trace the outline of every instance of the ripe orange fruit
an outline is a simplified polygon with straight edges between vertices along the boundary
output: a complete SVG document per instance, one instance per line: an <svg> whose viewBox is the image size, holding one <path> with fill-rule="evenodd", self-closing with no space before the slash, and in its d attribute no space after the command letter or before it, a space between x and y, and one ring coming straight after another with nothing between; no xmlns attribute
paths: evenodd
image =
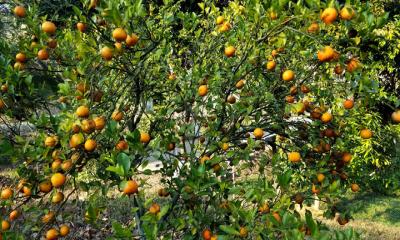
<svg viewBox="0 0 400 240"><path fill-rule="evenodd" d="M285 81L292 81L295 77L295 73L291 70L287 70L285 71L284 71L282 75L282 79Z"/></svg>
<svg viewBox="0 0 400 240"><path fill-rule="evenodd" d="M59 150L54 150L52 153L52 159L55 160L60 159L61 151Z"/></svg>
<svg viewBox="0 0 400 240"><path fill-rule="evenodd" d="M370 139L373 135L372 131L368 129L362 129L360 132L360 134L361 138L366 139Z"/></svg>
<svg viewBox="0 0 400 240"><path fill-rule="evenodd" d="M60 228L60 236L61 236L63 237L68 235L70 231L70 230L69 226L64 224L65 225L61 225Z"/></svg>
<svg viewBox="0 0 400 240"><path fill-rule="evenodd" d="M91 119L84 119L81 123L81 128L83 132L88 134L92 133L95 129L96 125L95 127L95 121Z"/></svg>
<svg viewBox="0 0 400 240"><path fill-rule="evenodd" d="M218 29L218 31L222 33L225 32L229 31L231 28L231 24L228 22L224 22Z"/></svg>
<svg viewBox="0 0 400 240"><path fill-rule="evenodd" d="M145 144L149 143L149 142L151 138L149 134L145 132L141 132L140 135L140 141L141 143L145 143Z"/></svg>
<svg viewBox="0 0 400 240"><path fill-rule="evenodd" d="M2 190L0 196L1 199L6 200L10 198L11 198L11 197L14 193L14 191L10 188L6 188Z"/></svg>
<svg viewBox="0 0 400 240"><path fill-rule="evenodd" d="M319 31L319 27L318 23L315 22L313 23L308 27L307 32L312 33L318 32Z"/></svg>
<svg viewBox="0 0 400 240"><path fill-rule="evenodd" d="M335 56L335 51L332 47L328 46L325 46L322 50L318 51L317 56L319 61L322 62L327 62L332 60Z"/></svg>
<svg viewBox="0 0 400 240"><path fill-rule="evenodd" d="M246 227L240 227L239 232L239 236L243 238L246 238L248 235L248 229L247 231Z"/></svg>
<svg viewBox="0 0 400 240"><path fill-rule="evenodd" d="M43 49L39 50L37 55L39 60L47 60L49 58L49 54L46 49Z"/></svg>
<svg viewBox="0 0 400 240"><path fill-rule="evenodd" d="M52 199L51 200L53 204L57 204L63 201L64 199L64 194L61 192L57 192L52 196Z"/></svg>
<svg viewBox="0 0 400 240"><path fill-rule="evenodd" d="M238 81L235 86L237 89L242 89L243 88L245 84L244 79L243 81L242 79Z"/></svg>
<svg viewBox="0 0 400 240"><path fill-rule="evenodd" d="M43 223L47 223L51 222L54 218L55 217L55 213L51 211L50 211L41 218L43 219L41 219Z"/></svg>
<svg viewBox="0 0 400 240"><path fill-rule="evenodd" d="M325 177L325 175L321 173L318 173L317 176L317 181L321 183L324 181Z"/></svg>
<svg viewBox="0 0 400 240"><path fill-rule="evenodd" d="M352 109L354 106L354 101L350 99L348 99L344 101L343 104L344 108L347 109Z"/></svg>
<svg viewBox="0 0 400 240"><path fill-rule="evenodd" d="M118 122L122 120L124 115L124 113L120 111L114 111L112 114L112 119Z"/></svg>
<svg viewBox="0 0 400 240"><path fill-rule="evenodd" d="M4 93L8 92L8 85L7 84L3 84L1 87L1 91Z"/></svg>
<svg viewBox="0 0 400 240"><path fill-rule="evenodd" d="M54 147L57 143L57 139L53 136L49 136L45 138L45 142L44 143L46 147Z"/></svg>
<svg viewBox="0 0 400 240"><path fill-rule="evenodd" d="M349 163L352 159L352 155L350 153L346 152L344 153L343 153L342 157L342 161L346 163Z"/></svg>
<svg viewBox="0 0 400 240"><path fill-rule="evenodd" d="M103 47L100 51L100 54L103 59L107 61L111 60L113 56L113 52L112 49L106 46L107 47Z"/></svg>
<svg viewBox="0 0 400 240"><path fill-rule="evenodd" d="M83 143L84 139L82 134L80 134L76 133L78 134L73 134L70 139L69 144L71 148L76 148Z"/></svg>
<svg viewBox="0 0 400 240"><path fill-rule="evenodd" d="M295 163L300 162L301 158L301 156L299 152L291 152L289 153L288 154L288 160L293 163Z"/></svg>
<svg viewBox="0 0 400 240"><path fill-rule="evenodd" d="M234 56L236 51L235 47L231 46L229 46L225 48L224 53L226 57L232 57Z"/></svg>
<svg viewBox="0 0 400 240"><path fill-rule="evenodd" d="M86 31L86 24L81 22L80 22L76 24L76 28L81 32L82 32L82 33Z"/></svg>
<svg viewBox="0 0 400 240"><path fill-rule="evenodd" d="M200 159L200 163L203 164L207 161L210 160L210 157L206 155L202 156Z"/></svg>
<svg viewBox="0 0 400 240"><path fill-rule="evenodd" d="M320 192L320 188L319 188L315 185L313 183L312 188L312 193L315 194L319 194Z"/></svg>
<svg viewBox="0 0 400 240"><path fill-rule="evenodd" d="M160 188L158 191L158 195L161 197L166 197L170 194L169 193L165 188Z"/></svg>
<svg viewBox="0 0 400 240"><path fill-rule="evenodd" d="M326 112L322 114L321 117L321 121L324 123L329 123L333 118L332 114L328 112Z"/></svg>
<svg viewBox="0 0 400 240"><path fill-rule="evenodd" d="M228 95L227 102L231 104L232 104L236 103L236 99L235 96L231 95L229 97Z"/></svg>
<svg viewBox="0 0 400 240"><path fill-rule="evenodd" d="M202 235L203 239L206 240L211 240L212 234L210 230L209 229L205 229L204 231L203 229Z"/></svg>
<svg viewBox="0 0 400 240"><path fill-rule="evenodd" d="M391 114L391 118L394 123L400 123L400 110L398 110L396 111Z"/></svg>
<svg viewBox="0 0 400 240"><path fill-rule="evenodd" d="M269 203L264 203L263 205L258 208L259 213L268 213L270 212L270 208L268 204Z"/></svg>
<svg viewBox="0 0 400 240"><path fill-rule="evenodd" d="M94 151L97 146L97 144L95 140L91 139L87 139L84 145L85 150L89 152L90 152Z"/></svg>
<svg viewBox="0 0 400 240"><path fill-rule="evenodd" d="M18 62L23 63L26 61L26 56L25 54L20 52L21 53L16 54L15 60Z"/></svg>
<svg viewBox="0 0 400 240"><path fill-rule="evenodd" d="M11 221L13 221L18 218L19 214L20 213L16 210L13 210L9 215L10 222Z"/></svg>
<svg viewBox="0 0 400 240"><path fill-rule="evenodd" d="M351 73L355 71L361 67L360 61L356 58L351 58L347 63L346 70L347 68L347 71Z"/></svg>
<svg viewBox="0 0 400 240"><path fill-rule="evenodd" d="M254 129L253 134L256 139L261 139L263 137L264 133L263 129L259 128L255 128L257 129Z"/></svg>
<svg viewBox="0 0 400 240"><path fill-rule="evenodd" d="M59 233L56 229L53 228L49 229L46 233L46 240L56 240L58 238L59 234Z"/></svg>
<svg viewBox="0 0 400 240"><path fill-rule="evenodd" d="M57 40L55 39L49 39L47 43L47 46L52 49L56 48L57 46Z"/></svg>
<svg viewBox="0 0 400 240"><path fill-rule="evenodd" d="M330 8L327 8L322 12L320 17L322 21L326 24L331 24L337 19L338 13L336 9L332 7L328 7Z"/></svg>
<svg viewBox="0 0 400 240"><path fill-rule="evenodd" d="M277 13L273 11L272 12L271 11L269 15L271 19L272 20L276 20L278 17Z"/></svg>
<svg viewBox="0 0 400 240"><path fill-rule="evenodd" d="M19 70L23 70L25 66L24 65L23 63L19 62L15 62L14 67L13 65L14 69Z"/></svg>
<svg viewBox="0 0 400 240"><path fill-rule="evenodd" d="M199 96L203 97L204 95L205 97L208 91L208 89L207 85L201 85L200 87L199 85L198 92Z"/></svg>
<svg viewBox="0 0 400 240"><path fill-rule="evenodd" d="M31 188L27 186L23 186L22 191L23 191L23 195L26 197L28 197L32 195L32 193Z"/></svg>
<svg viewBox="0 0 400 240"><path fill-rule="evenodd" d="M121 53L123 49L123 46L121 42L118 42L114 43L115 48L118 53Z"/></svg>
<svg viewBox="0 0 400 240"><path fill-rule="evenodd" d="M229 148L229 144L227 143L222 143L221 146L220 146L223 151L227 151Z"/></svg>
<svg viewBox="0 0 400 240"><path fill-rule="evenodd" d="M128 149L128 143L124 140L120 140L116 145L116 149L120 151L124 151L124 150Z"/></svg>
<svg viewBox="0 0 400 240"><path fill-rule="evenodd" d="M125 43L126 41L126 46L128 47L132 47L132 46L136 45L139 40L139 37L134 33L132 34L127 36L126 40Z"/></svg>
<svg viewBox="0 0 400 240"><path fill-rule="evenodd" d="M90 0L89 9L93 9L96 8L99 0Z"/></svg>
<svg viewBox="0 0 400 240"><path fill-rule="evenodd" d="M301 85L300 89L302 93L306 94L310 92L310 88L307 86L303 84L304 85Z"/></svg>
<svg viewBox="0 0 400 240"><path fill-rule="evenodd" d="M350 7L346 6L342 8L340 12L340 17L344 20L351 20L355 15L355 11Z"/></svg>
<svg viewBox="0 0 400 240"><path fill-rule="evenodd" d="M49 21L46 21L42 23L42 31L43 31L48 34L53 34L55 33L57 28L56 28L55 24Z"/></svg>
<svg viewBox="0 0 400 240"><path fill-rule="evenodd" d="M360 189L359 185L355 183L352 183L351 186L351 190L354 192L358 192Z"/></svg>
<svg viewBox="0 0 400 240"><path fill-rule="evenodd" d="M89 110L90 109L86 106L79 106L76 111L76 115L79 117L84 118L88 117L90 113Z"/></svg>
<svg viewBox="0 0 400 240"><path fill-rule="evenodd" d="M270 61L268 61L266 65L267 70L272 71L274 70L276 66L276 62L272 60Z"/></svg>
<svg viewBox="0 0 400 240"><path fill-rule="evenodd" d="M44 181L40 183L39 186L39 190L44 193L48 193L52 190L52 186L50 181Z"/></svg>
<svg viewBox="0 0 400 240"><path fill-rule="evenodd" d="M334 71L337 75L341 75L342 74L344 70L342 66L341 65L337 65L336 67L335 65Z"/></svg>
<svg viewBox="0 0 400 240"><path fill-rule="evenodd" d="M277 212L273 212L272 215L275 219L277 222L281 223L281 217L279 213Z"/></svg>
<svg viewBox="0 0 400 240"><path fill-rule="evenodd" d="M89 90L89 86L84 82L81 82L76 85L76 90L82 94L84 94Z"/></svg>
<svg viewBox="0 0 400 240"><path fill-rule="evenodd" d="M124 29L120 28L116 28L114 31L113 29L112 36L115 40L119 42L124 41L126 40L127 36L127 34Z"/></svg>
<svg viewBox="0 0 400 240"><path fill-rule="evenodd" d="M133 194L138 193L138 183L134 180L130 180L128 181L127 181L123 189L123 193L129 195Z"/></svg>
<svg viewBox="0 0 400 240"><path fill-rule="evenodd" d="M51 176L51 182L54 188L55 187L57 188L60 187L65 184L66 179L65 175L61 173L56 173Z"/></svg>
<svg viewBox="0 0 400 240"><path fill-rule="evenodd" d="M285 101L289 103L294 103L295 99L293 96L289 95L285 97Z"/></svg>
<svg viewBox="0 0 400 240"><path fill-rule="evenodd" d="M159 204L155 203L154 203L150 206L149 211L150 213L155 215L160 212L160 208Z"/></svg>
<svg viewBox="0 0 400 240"><path fill-rule="evenodd" d="M17 17L24 18L26 15L26 11L24 7L22 6L16 6L14 9L14 13Z"/></svg>
<svg viewBox="0 0 400 240"><path fill-rule="evenodd" d="M296 95L298 93L297 86L292 86L289 91L290 95Z"/></svg>
<svg viewBox="0 0 400 240"><path fill-rule="evenodd" d="M69 171L72 167L73 163L72 165L72 160L65 160L61 165L61 169L65 172Z"/></svg>
<svg viewBox="0 0 400 240"><path fill-rule="evenodd" d="M217 25L221 25L223 22L224 24L225 18L222 16L218 16L216 19L216 23Z"/></svg>
<svg viewBox="0 0 400 240"><path fill-rule="evenodd" d="M10 223L8 221L4 220L3 219L1 224L2 228L2 231L6 231L10 229Z"/></svg>
<svg viewBox="0 0 400 240"><path fill-rule="evenodd" d="M51 168L53 171L54 172L58 171L61 166L62 163L61 160L57 159L58 160L53 161L51 167Z"/></svg>

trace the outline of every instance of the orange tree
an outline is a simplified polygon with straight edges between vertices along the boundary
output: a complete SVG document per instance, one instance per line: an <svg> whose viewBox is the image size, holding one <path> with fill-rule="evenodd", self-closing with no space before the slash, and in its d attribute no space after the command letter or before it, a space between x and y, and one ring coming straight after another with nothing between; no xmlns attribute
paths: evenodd
<svg viewBox="0 0 400 240"><path fill-rule="evenodd" d="M65 6L52 13L49 1L13 6L15 18L7 34L18 42L2 42L4 46L10 46L2 59L1 78L3 85L0 106L5 124L18 113L16 106L26 109L26 104L36 103L32 110L24 112L22 120L34 125L36 131L24 138L10 126L11 136L1 138L3 151L20 163L17 170L20 180L15 186L2 186L2 238L10 239L26 236L45 237L51 239L73 235L70 213L65 208L78 190L92 195L120 192L117 196L130 199L130 224L114 222L112 238L156 239L162 236L167 239L231 239L238 238L261 239L303 239L305 234L317 239L349 239L358 237L353 231L331 233L313 218L311 212L302 209L317 199L327 204L326 217L336 217L339 224L345 225L351 217L347 209L338 209L337 202L346 191L359 192L363 175L356 172L353 162L363 157L355 148L384 137L370 115L369 97L391 99L392 111L387 132L398 138L399 102L390 91L379 96L379 74L374 73L369 49L360 49L360 39L374 38L373 30L384 26L387 16L371 14L369 5L356 1L351 5L313 1L234 1L224 4L206 1L191 5L173 1L143 3L139 1L93 1L80 3L68 1ZM95 225L101 212L88 200L85 220ZM153 193L143 175L162 175L157 193ZM163 166L157 170L145 167L155 159ZM81 179L87 170L95 173L86 182ZM399 156L395 149L389 153L395 158ZM355 31L358 38L348 34Z"/></svg>

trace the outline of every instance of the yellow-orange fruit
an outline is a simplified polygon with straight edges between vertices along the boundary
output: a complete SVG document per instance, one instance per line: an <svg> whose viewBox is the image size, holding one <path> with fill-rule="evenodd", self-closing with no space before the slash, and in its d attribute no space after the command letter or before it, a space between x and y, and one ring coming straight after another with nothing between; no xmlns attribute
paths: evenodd
<svg viewBox="0 0 400 240"><path fill-rule="evenodd" d="M317 181L321 183L322 182L324 181L325 177L325 175L321 173L318 173L317 176Z"/></svg>
<svg viewBox="0 0 400 240"><path fill-rule="evenodd" d="M95 128L97 130L102 130L105 126L106 122L105 118L101 116L102 117L98 117L94 118Z"/></svg>
<svg viewBox="0 0 400 240"><path fill-rule="evenodd" d="M73 134L70 139L69 144L71 148L76 148L83 143L84 140L82 135L77 133L78 134Z"/></svg>
<svg viewBox="0 0 400 240"><path fill-rule="evenodd" d="M84 118L88 117L90 113L89 110L90 109L86 106L79 106L76 111L76 115L79 117Z"/></svg>
<svg viewBox="0 0 400 240"><path fill-rule="evenodd" d="M225 32L229 31L231 28L231 24L228 22L224 22L218 29L218 31L222 33Z"/></svg>
<svg viewBox="0 0 400 240"><path fill-rule="evenodd" d="M312 193L315 194L319 194L321 190L320 189L320 188L313 184L312 187Z"/></svg>
<svg viewBox="0 0 400 240"><path fill-rule="evenodd" d="M61 169L65 172L69 171L72 167L72 165L73 165L71 160L65 160L61 165Z"/></svg>
<svg viewBox="0 0 400 240"><path fill-rule="evenodd" d="M201 85L200 87L199 85L198 92L199 96L200 96L202 97L207 95L208 89L207 85Z"/></svg>
<svg viewBox="0 0 400 240"><path fill-rule="evenodd" d="M317 56L319 61L322 62L327 62L333 60L335 56L336 56L335 51L332 47L328 46L325 46L322 50L318 51Z"/></svg>
<svg viewBox="0 0 400 240"><path fill-rule="evenodd" d="M70 230L69 226L64 224L65 225L61 225L60 228L60 236L64 237L68 235L70 231Z"/></svg>
<svg viewBox="0 0 400 240"><path fill-rule="evenodd" d="M276 62L272 60L273 61L268 61L266 65L267 70L272 71L274 70L276 66Z"/></svg>
<svg viewBox="0 0 400 240"><path fill-rule="evenodd" d="M54 188L55 187L57 188L60 187L65 184L66 179L65 175L61 173L56 173L51 176L51 182Z"/></svg>
<svg viewBox="0 0 400 240"><path fill-rule="evenodd" d="M26 56L25 54L20 52L21 53L16 54L15 59L17 62L24 63L26 60Z"/></svg>
<svg viewBox="0 0 400 240"><path fill-rule="evenodd" d="M271 11L269 15L271 19L272 20L276 20L278 17L277 13L273 11L272 12Z"/></svg>
<svg viewBox="0 0 400 240"><path fill-rule="evenodd" d="M340 17L344 20L351 20L355 15L355 11L350 7L346 6L342 8L340 12Z"/></svg>
<svg viewBox="0 0 400 240"><path fill-rule="evenodd" d="M270 208L268 203L265 203L261 205L258 209L259 213L268 213L270 212Z"/></svg>
<svg viewBox="0 0 400 240"><path fill-rule="evenodd" d="M307 32L312 33L318 32L319 31L319 27L318 23L315 22L313 23L308 27Z"/></svg>
<svg viewBox="0 0 400 240"><path fill-rule="evenodd" d="M88 134L92 133L95 129L95 121L91 119L86 119L82 120L81 124L81 128L83 132Z"/></svg>
<svg viewBox="0 0 400 240"><path fill-rule="evenodd" d="M257 139L261 139L263 137L264 133L263 129L259 128L255 128L257 129L254 129L253 133L255 138Z"/></svg>
<svg viewBox="0 0 400 240"><path fill-rule="evenodd" d="M122 193L129 195L133 194L138 193L138 183L134 180L131 180L127 181L122 191L124 192Z"/></svg>
<svg viewBox="0 0 400 240"><path fill-rule="evenodd" d="M282 79L285 81L292 81L295 77L295 73L291 70L287 70L285 71L284 71L282 75Z"/></svg>
<svg viewBox="0 0 400 240"><path fill-rule="evenodd" d="M107 47L103 47L100 51L100 54L103 59L108 61L112 59L113 55L113 53L112 49L106 46Z"/></svg>
<svg viewBox="0 0 400 240"><path fill-rule="evenodd" d="M202 234L203 240L211 240L212 234L210 230L208 229L204 229L206 230L203 230Z"/></svg>
<svg viewBox="0 0 400 240"><path fill-rule="evenodd" d="M239 232L239 236L242 238L246 238L248 235L248 229L247 231L246 227L240 227Z"/></svg>
<svg viewBox="0 0 400 240"><path fill-rule="evenodd" d="M338 13L336 9L332 7L328 7L330 8L327 8L322 12L320 17L322 21L326 24L331 24L337 19Z"/></svg>
<svg viewBox="0 0 400 240"><path fill-rule="evenodd" d="M125 39L126 45L127 47L131 47L135 45L136 45L139 40L139 37L134 33L132 34L127 36L126 41Z"/></svg>
<svg viewBox="0 0 400 240"><path fill-rule="evenodd" d="M43 49L39 50L37 55L39 60L47 60L49 58L49 54L46 49Z"/></svg>
<svg viewBox="0 0 400 240"><path fill-rule="evenodd" d="M324 123L329 123L333 118L332 114L328 112L326 112L322 114L321 117L321 121Z"/></svg>
<svg viewBox="0 0 400 240"><path fill-rule="evenodd" d="M281 221L281 217L279 213L277 212L273 212L272 215L275 219L276 221L280 223Z"/></svg>
<svg viewBox="0 0 400 240"><path fill-rule="evenodd" d="M54 147L57 143L57 138L54 136L48 136L47 138L46 136L45 142L45 146L48 147Z"/></svg>
<svg viewBox="0 0 400 240"><path fill-rule="evenodd" d="M39 190L44 193L49 193L52 189L52 185L50 181L44 181L40 183L39 186Z"/></svg>
<svg viewBox="0 0 400 240"><path fill-rule="evenodd" d="M112 36L115 40L120 42L121 41L125 41L127 37L127 34L125 30L121 28L116 28L114 31L113 29Z"/></svg>
<svg viewBox="0 0 400 240"><path fill-rule="evenodd" d="M356 58L351 58L353 59L350 59L347 63L346 67L347 71L351 73L355 71L361 67L360 61Z"/></svg>
<svg viewBox="0 0 400 240"><path fill-rule="evenodd" d="M359 185L355 183L351 184L351 190L354 192L358 192L360 189Z"/></svg>
<svg viewBox="0 0 400 240"><path fill-rule="evenodd" d="M11 198L13 194L13 190L10 188L6 188L2 190L0 196L0 197L2 200L6 200Z"/></svg>
<svg viewBox="0 0 400 240"><path fill-rule="evenodd" d="M112 119L118 122L122 120L124 115L124 113L120 111L114 111L112 114Z"/></svg>
<svg viewBox="0 0 400 240"><path fill-rule="evenodd" d="M229 97L228 95L227 102L231 104L232 104L236 103L236 99L235 96L231 95Z"/></svg>
<svg viewBox="0 0 400 240"><path fill-rule="evenodd" d="M56 240L58 238L59 234L59 233L56 229L53 228L49 229L46 233L46 240Z"/></svg>
<svg viewBox="0 0 400 240"><path fill-rule="evenodd" d="M12 210L14 211L10 212L9 217L10 221L13 221L17 219L19 215L19 212L16 210Z"/></svg>
<svg viewBox="0 0 400 240"><path fill-rule="evenodd" d="M160 212L160 208L159 204L155 203L154 203L150 206L149 211L150 213L155 215L156 214Z"/></svg>
<svg viewBox="0 0 400 240"><path fill-rule="evenodd" d="M143 143L147 143L145 144L149 143L149 142L151 138L149 134L145 132L141 132L140 135L140 142Z"/></svg>
<svg viewBox="0 0 400 240"><path fill-rule="evenodd" d="M342 157L342 161L346 163L350 162L352 159L352 155L350 153L346 152L344 153L343 153Z"/></svg>
<svg viewBox="0 0 400 240"><path fill-rule="evenodd" d="M81 22L80 22L76 24L76 28L81 32L85 32L86 30L86 24Z"/></svg>
<svg viewBox="0 0 400 240"><path fill-rule="evenodd" d="M207 161L210 160L210 157L206 155L202 156L200 159L200 163L203 164Z"/></svg>
<svg viewBox="0 0 400 240"><path fill-rule="evenodd" d="M89 152L91 152L95 150L97 146L97 145L96 141L92 139L88 139L88 141L87 139L84 145L85 150Z"/></svg>
<svg viewBox="0 0 400 240"><path fill-rule="evenodd" d="M124 151L124 150L128 149L128 143L124 140L120 140L116 145L116 149L120 151Z"/></svg>
<svg viewBox="0 0 400 240"><path fill-rule="evenodd" d="M400 123L400 110L398 110L396 111L391 114L391 118L394 123Z"/></svg>
<svg viewBox="0 0 400 240"><path fill-rule="evenodd" d="M288 160L293 163L296 163L301 161L301 156L299 152L292 152L288 153Z"/></svg>
<svg viewBox="0 0 400 240"><path fill-rule="evenodd" d="M32 195L32 193L31 188L27 186L23 186L22 191L23 191L23 195L26 197L28 197Z"/></svg>
<svg viewBox="0 0 400 240"><path fill-rule="evenodd" d="M348 99L343 102L343 107L346 109L352 109L354 106L354 101L350 99Z"/></svg>
<svg viewBox="0 0 400 240"><path fill-rule="evenodd" d="M24 7L22 6L16 6L14 9L14 13L17 17L24 18L26 15L26 11Z"/></svg>
<svg viewBox="0 0 400 240"><path fill-rule="evenodd" d="M57 204L63 201L64 199L64 194L61 192L57 192L52 196L52 199L51 200L53 204Z"/></svg>
<svg viewBox="0 0 400 240"><path fill-rule="evenodd" d="M216 24L219 25L221 25L223 22L224 24L225 18L222 16L218 16L216 20Z"/></svg>
<svg viewBox="0 0 400 240"><path fill-rule="evenodd" d="M8 221L4 220L2 220L1 225L1 227L2 231L6 231L10 229L10 223Z"/></svg>
<svg viewBox="0 0 400 240"><path fill-rule="evenodd" d="M43 31L48 34L53 34L55 33L57 28L56 28L55 24L49 21L46 21L42 23L42 31Z"/></svg>
<svg viewBox="0 0 400 240"><path fill-rule="evenodd" d="M238 81L235 86L237 89L242 89L243 88L245 84L244 79L243 81L242 79Z"/></svg>
<svg viewBox="0 0 400 240"><path fill-rule="evenodd" d="M234 56L236 51L235 47L231 46L229 46L225 48L224 53L226 57L232 57Z"/></svg>
<svg viewBox="0 0 400 240"><path fill-rule="evenodd" d="M42 217L42 219L41 219L43 223L47 223L51 222L54 218L55 217L55 213L51 211L49 212Z"/></svg>
<svg viewBox="0 0 400 240"><path fill-rule="evenodd" d="M360 134L361 138L366 139L370 139L373 135L372 131L368 129L362 129L360 132Z"/></svg>

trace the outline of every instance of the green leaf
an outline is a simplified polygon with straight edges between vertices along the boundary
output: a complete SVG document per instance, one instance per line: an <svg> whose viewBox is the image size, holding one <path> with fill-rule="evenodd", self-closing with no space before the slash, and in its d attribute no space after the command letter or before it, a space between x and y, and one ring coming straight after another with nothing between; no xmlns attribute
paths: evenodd
<svg viewBox="0 0 400 240"><path fill-rule="evenodd" d="M131 166L131 162L130 158L126 153L122 152L118 154L117 158L117 162L119 166L122 166L124 175L126 176L127 175L129 171Z"/></svg>
<svg viewBox="0 0 400 240"><path fill-rule="evenodd" d="M318 233L318 227L316 223L313 219L312 217L312 213L308 210L307 209L305 216L307 225L310 229L312 234L312 236L316 236Z"/></svg>
<svg viewBox="0 0 400 240"><path fill-rule="evenodd" d="M239 236L240 234L236 229L230 226L226 225L220 225L219 228L226 233L230 234L231 235L235 235Z"/></svg>

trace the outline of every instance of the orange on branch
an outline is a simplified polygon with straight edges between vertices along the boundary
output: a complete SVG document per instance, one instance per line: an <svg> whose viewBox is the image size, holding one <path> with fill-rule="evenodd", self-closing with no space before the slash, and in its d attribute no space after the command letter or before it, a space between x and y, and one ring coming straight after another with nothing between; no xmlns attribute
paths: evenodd
<svg viewBox="0 0 400 240"><path fill-rule="evenodd" d="M41 28L42 26L42 31L43 31L48 34L53 34L55 33L57 28L56 29L56 25L52 22L48 21L44 21L46 22L43 22Z"/></svg>
<svg viewBox="0 0 400 240"><path fill-rule="evenodd" d="M53 186L53 187L57 188L63 186L66 180L66 178L64 174L60 173L56 173L51 176L51 182Z"/></svg>

